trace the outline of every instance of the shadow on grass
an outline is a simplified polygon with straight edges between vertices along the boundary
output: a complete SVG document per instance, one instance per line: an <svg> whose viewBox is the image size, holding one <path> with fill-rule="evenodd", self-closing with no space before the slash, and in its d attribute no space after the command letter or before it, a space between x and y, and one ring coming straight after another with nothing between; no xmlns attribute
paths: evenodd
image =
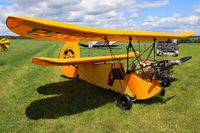
<svg viewBox="0 0 200 133"><path fill-rule="evenodd" d="M38 119L53 119L66 115L71 115L79 113L100 107L108 103L112 102L116 100L119 94L93 85L82 80L69 80L67 81L49 84L37 88L37 92L44 95L48 95L50 96L43 99L42 99L34 101L27 107L25 112L27 117L31 119L37 120ZM147 105L158 103L164 104L175 97L175 95L165 99L162 97L157 96L149 99L136 101L134 104L149 104Z"/></svg>
<svg viewBox="0 0 200 133"><path fill-rule="evenodd" d="M46 98L34 101L27 107L25 112L27 117L35 120L43 118L57 118L61 116L67 115L71 115L83 112L89 110L97 108L111 102L115 101L117 96L117 93L112 92L95 86L88 83L82 80L77 81L75 80L72 80L68 81L49 84L41 87L37 88L38 93L45 95L53 95Z"/></svg>
<svg viewBox="0 0 200 133"><path fill-rule="evenodd" d="M173 82L178 80L179 79L173 77L169 79L171 80L169 81Z"/></svg>
<svg viewBox="0 0 200 133"><path fill-rule="evenodd" d="M162 98L164 97L156 96L149 99L135 101L134 103L137 104L148 104L148 105L157 103L164 104L168 101L174 98L176 95L169 97L166 99Z"/></svg>

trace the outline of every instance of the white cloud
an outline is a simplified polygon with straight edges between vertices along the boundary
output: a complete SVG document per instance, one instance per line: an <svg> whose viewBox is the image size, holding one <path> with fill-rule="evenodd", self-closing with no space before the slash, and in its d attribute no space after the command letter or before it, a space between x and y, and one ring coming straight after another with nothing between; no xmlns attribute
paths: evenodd
<svg viewBox="0 0 200 133"><path fill-rule="evenodd" d="M169 4L169 0L165 0L153 1L148 1L148 0L146 1L142 0L138 1L140 0L136 1L138 0L132 0L127 2L122 3L127 10L128 8L129 12L134 12L138 11L142 9L148 8L152 8L161 7Z"/></svg>
<svg viewBox="0 0 200 133"><path fill-rule="evenodd" d="M184 16L180 14L174 14L173 16L169 17L165 17L158 19L160 18L156 17L148 16L144 22L142 23L144 31L145 30L159 31L166 32L181 32L190 30L197 31L197 35L198 34L200 33L196 29L198 26L199 28L200 17L193 15L188 16Z"/></svg>
<svg viewBox="0 0 200 133"><path fill-rule="evenodd" d="M197 15L184 16L180 14L175 14L174 16L161 18L154 16L148 16L142 24L137 24L135 19L140 17L140 11L147 8L152 8L161 7L169 4L169 0L160 0L151 2L147 0L133 0L129 1L121 0L55 0L9 0L12 4L7 6L3 5L0 5L0 20L1 34L10 34L11 32L6 28L5 21L8 16L26 16L39 18L57 21L68 22L81 25L96 27L104 28L121 29L148 30L154 30L167 31L164 29L171 29L174 31L185 25L193 27L199 23L200 19ZM199 8L195 8L194 13L200 13Z"/></svg>
<svg viewBox="0 0 200 133"><path fill-rule="evenodd" d="M164 1L160 1L148 2L146 1L137 5L136 7L143 8L152 8L164 6L169 4L169 0L162 0Z"/></svg>
<svg viewBox="0 0 200 133"><path fill-rule="evenodd" d="M177 19L178 22L182 22L184 24L194 25L198 23L199 21L199 17L193 15L189 16L180 18Z"/></svg>
<svg viewBox="0 0 200 133"><path fill-rule="evenodd" d="M184 25L193 25L198 24L199 20L200 20L198 16L193 15L187 16L183 16L180 14L174 14L174 16L170 17L164 17L160 19L157 17L148 16L146 20L144 21L142 25L160 26L164 24L165 25L171 25L173 27L175 27L173 26L177 24Z"/></svg>
<svg viewBox="0 0 200 133"><path fill-rule="evenodd" d="M196 5L198 6L194 6L194 13L200 15L200 5Z"/></svg>
<svg viewBox="0 0 200 133"><path fill-rule="evenodd" d="M122 0L108 0L110 1L106 0L92 0L90 1L86 0L82 0L82 3L81 1L80 6L82 9L86 14L97 15L112 11L113 10L117 10L115 9L120 8L120 3L122 3Z"/></svg>
<svg viewBox="0 0 200 133"><path fill-rule="evenodd" d="M15 35L13 32L9 31L4 23L0 23L0 30L1 34L0 35Z"/></svg>
<svg viewBox="0 0 200 133"><path fill-rule="evenodd" d="M0 5L0 22L1 24L5 24L5 19L6 21L7 16L26 16L39 18L57 21L67 22L84 25L89 26L108 28L116 28L117 24L117 23L122 24L124 19L121 7L124 2L123 0L100 0L102 1L96 0L43 0L9 0L14 4L7 6Z"/></svg>
<svg viewBox="0 0 200 133"><path fill-rule="evenodd" d="M134 13L129 17L133 19L135 18L138 18L139 16L139 14L135 12L136 13Z"/></svg>

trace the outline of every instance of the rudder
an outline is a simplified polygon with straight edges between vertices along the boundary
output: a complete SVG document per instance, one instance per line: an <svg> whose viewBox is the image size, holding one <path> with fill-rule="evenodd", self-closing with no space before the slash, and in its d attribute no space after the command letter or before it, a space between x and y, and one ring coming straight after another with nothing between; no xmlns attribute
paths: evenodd
<svg viewBox="0 0 200 133"><path fill-rule="evenodd" d="M64 59L75 58L80 58L80 51L79 47L78 42L69 42L65 43L61 50L60 54L60 58L66 58ZM78 76L78 72L76 66L72 65L67 65L65 66L60 66L61 71L63 74L64 75L71 78L76 78Z"/></svg>

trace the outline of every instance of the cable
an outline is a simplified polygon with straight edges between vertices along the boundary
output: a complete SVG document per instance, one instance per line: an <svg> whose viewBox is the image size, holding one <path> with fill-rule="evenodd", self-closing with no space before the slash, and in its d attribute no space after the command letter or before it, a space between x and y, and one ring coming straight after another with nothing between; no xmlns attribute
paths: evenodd
<svg viewBox="0 0 200 133"><path fill-rule="evenodd" d="M113 60L114 67L117 68L116 66L115 59L114 61L115 57L109 45L109 40L108 42L107 38L105 38L105 44L109 49L111 56ZM123 92L124 90L124 89L120 80L119 81L120 85L122 89ZM120 76L118 71L116 71L118 79L120 79ZM124 75L123 76L124 78Z"/></svg>

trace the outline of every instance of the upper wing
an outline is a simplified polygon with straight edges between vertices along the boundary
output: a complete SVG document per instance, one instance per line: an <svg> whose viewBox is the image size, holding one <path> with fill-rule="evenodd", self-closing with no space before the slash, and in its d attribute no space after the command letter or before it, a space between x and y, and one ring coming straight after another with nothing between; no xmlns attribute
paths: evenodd
<svg viewBox="0 0 200 133"><path fill-rule="evenodd" d="M75 25L61 22L58 22L40 19L25 17L17 17L9 16L6 23L8 28L12 31L20 35L27 37L45 40L64 41L104 41L106 37L109 41L129 41L129 38L132 38L132 41L152 41L155 39L158 41L165 41L169 39L172 39L188 37L194 35L194 32L171 33L151 32L145 31L125 30L121 30L105 29L88 27Z"/></svg>
<svg viewBox="0 0 200 133"><path fill-rule="evenodd" d="M32 61L34 63L38 65L52 66L56 66L71 65L83 64L92 63L103 62L117 60L127 59L127 54L123 54L125 55L115 55L114 57L110 56L102 56L92 57L76 58L65 59L57 58L40 57L33 58ZM129 53L129 57L131 58L135 57L135 54L133 53ZM140 52L136 52L137 56L139 53Z"/></svg>

